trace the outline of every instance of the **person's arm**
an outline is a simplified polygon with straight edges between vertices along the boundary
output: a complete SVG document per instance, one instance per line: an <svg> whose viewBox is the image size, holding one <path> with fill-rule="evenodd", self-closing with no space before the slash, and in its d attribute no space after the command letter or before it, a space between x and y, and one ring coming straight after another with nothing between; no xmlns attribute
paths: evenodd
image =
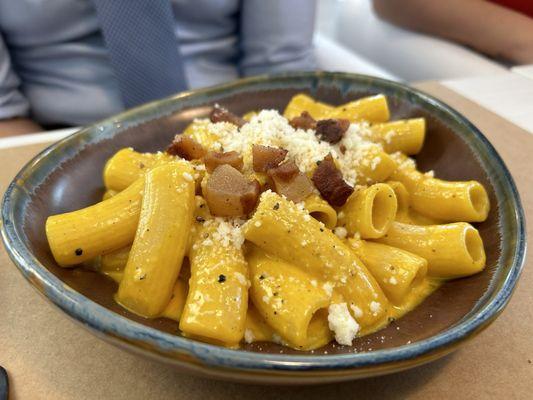
<svg viewBox="0 0 533 400"><path fill-rule="evenodd" d="M12 118L8 119L0 120L0 138L3 137L18 135L32 133L43 131L43 128L31 120L27 118Z"/></svg>
<svg viewBox="0 0 533 400"><path fill-rule="evenodd" d="M247 0L242 2L240 18L240 37L241 57L239 65L243 76L247 76L266 73L273 73L294 70L314 70L316 66L312 44L314 25L316 0Z"/></svg>
<svg viewBox="0 0 533 400"><path fill-rule="evenodd" d="M492 57L505 59L514 63L523 64L533 62L533 19L523 14L483 0L373 0L374 8L379 17L397 25L410 29L442 37L471 47Z"/></svg>
<svg viewBox="0 0 533 400"><path fill-rule="evenodd" d="M40 126L27 118L29 111L29 104L27 100L20 91L20 81L12 67L9 53L2 36L0 32L0 137L36 132L43 130Z"/></svg>

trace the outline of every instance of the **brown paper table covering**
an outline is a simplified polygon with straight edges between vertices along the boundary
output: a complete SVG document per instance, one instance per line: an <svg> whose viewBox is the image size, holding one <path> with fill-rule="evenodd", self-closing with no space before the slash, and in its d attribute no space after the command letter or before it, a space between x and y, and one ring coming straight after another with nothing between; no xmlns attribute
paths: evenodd
<svg viewBox="0 0 533 400"><path fill-rule="evenodd" d="M12 264L2 247L0 253L0 364L8 370L11 386L10 399L142 399L155 398L194 399L317 399L463 399L533 399L533 268L531 255L529 256L519 285L508 307L493 325L451 355L425 366L397 374L347 383L310 387L270 387L221 382L186 375L168 366L132 355L100 340L65 316L36 293ZM528 220L533 221L533 135L517 127L436 83L428 82L417 86L443 100L460 111L478 126L502 155L517 183ZM2 193L14 175L22 165L46 145L42 144L0 150L0 189ZM532 224L528 228L528 237L532 239Z"/></svg>

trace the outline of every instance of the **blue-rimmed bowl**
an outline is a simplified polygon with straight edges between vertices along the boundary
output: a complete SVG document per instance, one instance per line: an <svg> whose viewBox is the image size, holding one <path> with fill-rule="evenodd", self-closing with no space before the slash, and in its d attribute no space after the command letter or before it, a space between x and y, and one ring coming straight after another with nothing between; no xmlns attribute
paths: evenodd
<svg viewBox="0 0 533 400"><path fill-rule="evenodd" d="M2 209L2 236L10 257L30 283L67 314L104 339L120 346L196 373L233 380L274 383L320 383L353 379L403 370L442 357L486 327L502 312L514 289L524 261L526 242L524 216L515 184L502 160L481 132L456 111L433 98L407 86L367 76L337 73L295 73L276 76L264 76L243 80L212 88L189 92L140 107L86 128L51 146L28 163L13 180L4 197ZM194 118L206 116L214 103L219 103L238 113L267 108L283 109L292 95L298 92L306 92L323 101L338 104L372 94L387 94L393 119L422 116L428 120L428 134L424 150L417 158L420 168L434 170L438 176L447 179L478 179L488 190L492 206L488 220L478 226L487 250L487 268L480 274L446 283L415 310L378 333L358 339L353 347L330 345L311 354L284 349L274 344L252 344L237 350L223 348L179 336L176 323L165 319L145 320L128 313L113 303L114 283L91 271L59 268L53 260L45 238L44 225L47 216L80 208L98 201L103 191L101 172L106 159L122 147L131 146L142 151L160 150Z"/></svg>

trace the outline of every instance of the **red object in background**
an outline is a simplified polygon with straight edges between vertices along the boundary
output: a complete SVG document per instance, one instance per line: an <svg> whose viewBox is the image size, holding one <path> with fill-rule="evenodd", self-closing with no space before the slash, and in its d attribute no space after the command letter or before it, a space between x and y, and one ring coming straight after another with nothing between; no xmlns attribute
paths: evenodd
<svg viewBox="0 0 533 400"><path fill-rule="evenodd" d="M492 2L525 14L528 16L533 18L533 0L489 0Z"/></svg>

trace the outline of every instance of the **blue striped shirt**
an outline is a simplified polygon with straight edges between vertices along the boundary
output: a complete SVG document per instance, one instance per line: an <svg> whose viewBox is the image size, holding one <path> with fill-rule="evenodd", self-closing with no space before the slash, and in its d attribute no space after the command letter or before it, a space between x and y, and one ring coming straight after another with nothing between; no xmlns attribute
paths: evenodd
<svg viewBox="0 0 533 400"><path fill-rule="evenodd" d="M97 16L90 0L0 0L0 119L26 115L44 125L80 125L92 122L123 110L121 98L99 27ZM315 67L312 49L312 37L315 7L315 0L171 0L176 21L176 34L179 39L187 79L191 88L213 85L243 76L292 70L309 70Z"/></svg>

